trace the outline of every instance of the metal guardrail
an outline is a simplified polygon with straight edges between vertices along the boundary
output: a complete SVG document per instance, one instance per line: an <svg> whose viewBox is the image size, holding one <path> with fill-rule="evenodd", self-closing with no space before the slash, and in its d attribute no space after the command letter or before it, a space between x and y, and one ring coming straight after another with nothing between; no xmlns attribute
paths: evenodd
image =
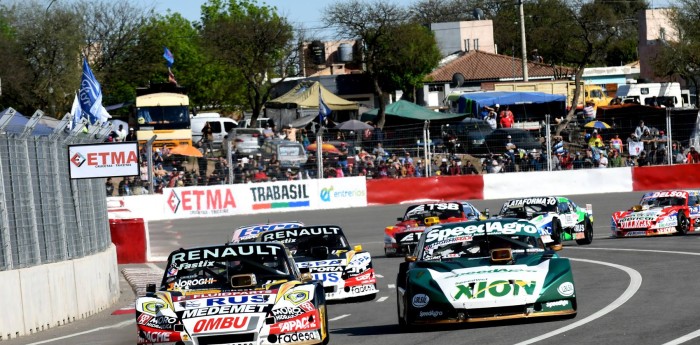
<svg viewBox="0 0 700 345"><path fill-rule="evenodd" d="M107 127L95 126L88 131L83 131L84 123L67 132L69 116L65 117L54 130L38 123L44 113L37 111L29 121L10 108L0 112L0 271L23 268L36 265L84 257L105 250L111 243L107 216L104 179L69 180L67 144L100 142L104 140Z"/></svg>

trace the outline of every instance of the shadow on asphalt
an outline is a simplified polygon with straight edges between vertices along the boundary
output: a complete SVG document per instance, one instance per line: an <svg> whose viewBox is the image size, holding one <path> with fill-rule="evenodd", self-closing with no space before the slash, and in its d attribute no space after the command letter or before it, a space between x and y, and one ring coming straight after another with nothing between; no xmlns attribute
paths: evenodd
<svg viewBox="0 0 700 345"><path fill-rule="evenodd" d="M337 328L331 329L330 333L335 334L339 334L354 336L367 336L376 335L399 334L435 332L460 330L469 329L494 328L498 327L514 325L535 324L572 321L572 318L530 318L528 319L520 319L497 321L468 323L450 324L422 325L413 325L410 330L403 330L396 324L367 326L361 327L355 327Z"/></svg>

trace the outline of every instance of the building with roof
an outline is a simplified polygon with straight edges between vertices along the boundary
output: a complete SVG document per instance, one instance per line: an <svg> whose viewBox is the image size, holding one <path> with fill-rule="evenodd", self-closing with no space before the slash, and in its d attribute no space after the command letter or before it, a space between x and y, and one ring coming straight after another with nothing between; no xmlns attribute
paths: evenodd
<svg viewBox="0 0 700 345"><path fill-rule="evenodd" d="M427 76L423 89L423 101L427 106L438 107L442 105L444 99L453 92L466 91L476 91L493 89L493 84L497 82L523 81L522 61L520 58L490 53L478 50L466 52L459 52L446 57L434 71ZM559 66L533 62L527 62L529 81L571 79L575 73L573 69Z"/></svg>

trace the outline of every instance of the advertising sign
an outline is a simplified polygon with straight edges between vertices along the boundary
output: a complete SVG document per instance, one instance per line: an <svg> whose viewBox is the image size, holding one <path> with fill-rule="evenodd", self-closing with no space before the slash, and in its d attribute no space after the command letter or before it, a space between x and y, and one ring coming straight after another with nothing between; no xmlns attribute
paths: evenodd
<svg viewBox="0 0 700 345"><path fill-rule="evenodd" d="M235 190L236 185L219 185L215 186L197 186L177 188L165 188L162 195L165 199L165 214L174 216L176 218L203 217L234 215L242 213L237 204L240 203L239 194Z"/></svg>
<svg viewBox="0 0 700 345"><path fill-rule="evenodd" d="M139 155L137 143L133 142L127 143L114 143L92 144L68 145L68 160L70 179L98 178L103 177L126 176L135 176L139 175Z"/></svg>

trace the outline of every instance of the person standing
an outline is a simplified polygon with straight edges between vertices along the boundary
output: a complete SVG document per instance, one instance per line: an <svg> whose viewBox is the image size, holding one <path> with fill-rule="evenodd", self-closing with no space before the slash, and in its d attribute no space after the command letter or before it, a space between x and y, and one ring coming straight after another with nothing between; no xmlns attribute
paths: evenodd
<svg viewBox="0 0 700 345"><path fill-rule="evenodd" d="M205 151L205 153L212 153L213 151L212 143L213 141L213 131L209 122L206 122L202 130L202 141L203 145L202 145Z"/></svg>
<svg viewBox="0 0 700 345"><path fill-rule="evenodd" d="M118 128L117 135L118 142L122 142L126 141L127 136L127 132L123 125L120 124Z"/></svg>

